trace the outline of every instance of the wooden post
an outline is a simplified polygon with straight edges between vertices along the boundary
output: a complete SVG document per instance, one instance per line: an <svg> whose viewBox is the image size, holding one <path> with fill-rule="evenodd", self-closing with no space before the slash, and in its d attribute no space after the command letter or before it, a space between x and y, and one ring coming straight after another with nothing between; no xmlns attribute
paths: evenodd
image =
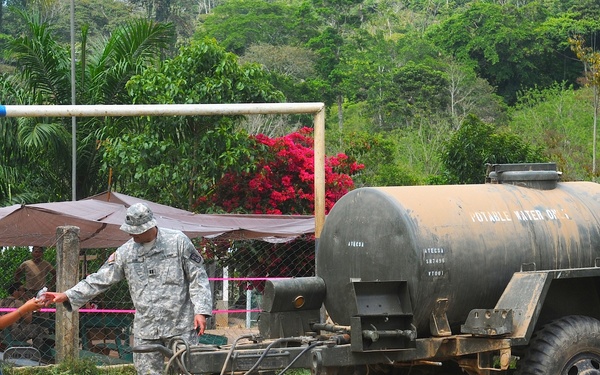
<svg viewBox="0 0 600 375"><path fill-rule="evenodd" d="M78 275L79 253L80 249L79 236L80 228L73 226L62 226L57 228L57 291L62 292L70 288L78 282ZM79 339L79 313L76 311L69 311L61 304L57 304L56 309L56 362L61 362L67 359L74 359L78 358Z"/></svg>

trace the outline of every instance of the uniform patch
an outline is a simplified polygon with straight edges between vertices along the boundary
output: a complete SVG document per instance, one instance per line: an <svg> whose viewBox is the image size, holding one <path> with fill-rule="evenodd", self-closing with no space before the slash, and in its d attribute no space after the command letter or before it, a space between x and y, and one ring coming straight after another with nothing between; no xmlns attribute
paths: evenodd
<svg viewBox="0 0 600 375"><path fill-rule="evenodd" d="M107 261L108 264L113 264L116 260L116 252L113 252L109 257Z"/></svg>
<svg viewBox="0 0 600 375"><path fill-rule="evenodd" d="M191 260L197 263L202 263L203 261L202 257L196 252L192 252L190 256L190 260Z"/></svg>

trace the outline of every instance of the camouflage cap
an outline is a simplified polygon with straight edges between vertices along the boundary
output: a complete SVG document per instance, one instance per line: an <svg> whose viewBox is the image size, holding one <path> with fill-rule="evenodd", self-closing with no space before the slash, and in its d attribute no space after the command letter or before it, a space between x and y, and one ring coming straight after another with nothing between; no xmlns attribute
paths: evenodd
<svg viewBox="0 0 600 375"><path fill-rule="evenodd" d="M157 223L153 216L153 213L148 206L142 203L136 203L129 207L127 210L125 221L120 228L123 231L133 235L137 235L143 233L157 225Z"/></svg>

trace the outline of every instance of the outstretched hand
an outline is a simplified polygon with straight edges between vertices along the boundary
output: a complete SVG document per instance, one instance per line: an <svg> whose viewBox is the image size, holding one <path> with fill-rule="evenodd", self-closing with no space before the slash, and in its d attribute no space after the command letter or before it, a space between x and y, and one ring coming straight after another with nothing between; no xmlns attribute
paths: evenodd
<svg viewBox="0 0 600 375"><path fill-rule="evenodd" d="M45 301L36 299L37 298L31 298L31 299L27 301L20 307L20 311L24 313L27 313L32 312L38 310L43 307L47 306L47 304Z"/></svg>
<svg viewBox="0 0 600 375"><path fill-rule="evenodd" d="M46 292L45 295L45 300L49 303L59 303L67 301L68 299L67 295L65 293L53 292Z"/></svg>

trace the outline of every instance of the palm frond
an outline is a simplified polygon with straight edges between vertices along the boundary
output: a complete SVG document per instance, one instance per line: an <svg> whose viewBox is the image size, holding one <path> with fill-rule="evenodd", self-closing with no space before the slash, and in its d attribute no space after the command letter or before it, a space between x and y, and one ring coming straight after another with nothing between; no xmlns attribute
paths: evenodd
<svg viewBox="0 0 600 375"><path fill-rule="evenodd" d="M68 51L56 42L48 29L48 25L41 22L35 16L20 12L27 24L30 35L23 36L12 41L11 45L14 56L18 62L18 68L24 80L32 91L43 95L44 101L54 104L67 104L70 99L70 60Z"/></svg>
<svg viewBox="0 0 600 375"><path fill-rule="evenodd" d="M144 19L137 19L129 22L115 31L110 38L102 41L104 47L88 58L88 73L89 85L96 90L95 103L113 104L120 103L127 99L125 83L145 65L156 60L161 49L168 48L174 40L174 27L170 24L162 24Z"/></svg>
<svg viewBox="0 0 600 375"><path fill-rule="evenodd" d="M29 149L44 149L54 151L68 149L70 135L61 123L49 123L39 122L37 118L21 118L19 122L18 134L22 145Z"/></svg>
<svg viewBox="0 0 600 375"><path fill-rule="evenodd" d="M116 59L123 59L128 57L134 61L157 58L156 52L161 49L168 49L175 41L175 29L173 25L169 23L159 23L142 19L138 19L124 25L113 34L115 40L114 47L114 54Z"/></svg>

